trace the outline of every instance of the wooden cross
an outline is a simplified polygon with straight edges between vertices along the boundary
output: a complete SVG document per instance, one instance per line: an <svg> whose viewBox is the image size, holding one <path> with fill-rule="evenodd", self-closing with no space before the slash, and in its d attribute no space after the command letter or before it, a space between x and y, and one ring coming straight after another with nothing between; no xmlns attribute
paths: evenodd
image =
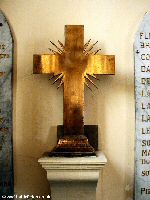
<svg viewBox="0 0 150 200"><path fill-rule="evenodd" d="M90 77L96 78L95 74L115 74L115 57L112 55L103 55L97 54L99 50L93 53L91 51L97 42L90 46L89 47L90 40L84 45L84 25L65 25L65 46L59 40L60 48L52 42L51 43L56 47L57 51L50 49L53 53L53 54L34 55L34 65L33 72L36 74L52 74L57 77L55 81L61 80L58 89L63 83L64 87L64 120L64 136L79 135L84 135L84 123L83 119L84 115L83 116L84 106L84 83L90 89L89 83L90 83L96 86Z"/></svg>

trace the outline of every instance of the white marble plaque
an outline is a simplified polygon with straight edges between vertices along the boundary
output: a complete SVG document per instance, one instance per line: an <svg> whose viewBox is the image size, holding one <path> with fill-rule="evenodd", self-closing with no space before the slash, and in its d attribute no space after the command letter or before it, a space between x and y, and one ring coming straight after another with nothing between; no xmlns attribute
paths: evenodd
<svg viewBox="0 0 150 200"><path fill-rule="evenodd" d="M150 198L150 12L146 13L142 22L136 35L134 46L135 66L135 88L136 108L136 144L135 167L135 200L149 200Z"/></svg>
<svg viewBox="0 0 150 200"><path fill-rule="evenodd" d="M13 193L13 168L12 137L12 74L13 64L12 66L13 58L13 40L9 25L5 17L1 11L0 12L0 198L1 200L3 195L12 195Z"/></svg>

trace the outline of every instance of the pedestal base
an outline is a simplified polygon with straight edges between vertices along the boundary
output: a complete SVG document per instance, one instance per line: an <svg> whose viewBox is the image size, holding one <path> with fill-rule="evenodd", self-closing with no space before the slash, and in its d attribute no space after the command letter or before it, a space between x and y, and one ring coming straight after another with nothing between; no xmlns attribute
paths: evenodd
<svg viewBox="0 0 150 200"><path fill-rule="evenodd" d="M96 190L97 182L64 182L56 183L58 182L54 182L50 184L51 188L51 192L52 200L96 200Z"/></svg>
<svg viewBox="0 0 150 200"><path fill-rule="evenodd" d="M82 135L72 135L70 136L65 136L59 139L58 143L54 149L49 154L49 156L55 156L62 157L60 156L69 157L74 157L91 156L96 156L94 148L90 145L88 140L86 136Z"/></svg>
<svg viewBox="0 0 150 200"><path fill-rule="evenodd" d="M43 157L38 161L47 172L47 178L50 183L52 200L96 200L96 192L97 182L100 176L100 182L101 180L101 173L102 169L106 163L107 162L106 158L102 152L100 152L96 155L98 156L80 157L67 158L65 157Z"/></svg>

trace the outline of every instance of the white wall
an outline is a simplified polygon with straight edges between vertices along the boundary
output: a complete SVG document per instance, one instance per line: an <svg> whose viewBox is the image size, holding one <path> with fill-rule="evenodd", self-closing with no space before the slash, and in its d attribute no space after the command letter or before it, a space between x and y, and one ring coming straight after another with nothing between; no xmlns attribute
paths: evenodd
<svg viewBox="0 0 150 200"><path fill-rule="evenodd" d="M134 160L134 131L135 127L134 114L134 75L133 46L134 36L140 22L145 12L150 10L150 0L63 0L0 0L0 7L7 17L9 21L13 31L15 42L15 46L14 83L14 159L15 181L15 192L18 194L48 194L49 188L45 173L37 163L37 159L41 156L43 152L51 149L56 144L56 125L62 124L63 113L62 112L62 89L57 90L55 85L52 86L47 75L32 75L32 65L33 54L38 53L47 53L50 46L49 39L57 43L57 39L64 41L64 25L69 24L85 24L85 40L92 38L93 41L100 40L98 47L102 48L102 53L116 55L116 76L101 76L98 83L99 90L94 89L95 97L87 89L85 92L85 124L98 124L100 137L99 141L99 145L106 155L108 159L108 163L103 172L103 198L100 200L128 200L132 199Z"/></svg>

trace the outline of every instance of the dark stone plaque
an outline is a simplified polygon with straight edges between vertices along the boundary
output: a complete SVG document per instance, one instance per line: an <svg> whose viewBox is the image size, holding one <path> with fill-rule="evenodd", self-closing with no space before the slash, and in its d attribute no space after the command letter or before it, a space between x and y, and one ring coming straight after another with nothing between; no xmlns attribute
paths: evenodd
<svg viewBox="0 0 150 200"><path fill-rule="evenodd" d="M13 193L13 158L12 137L12 72L13 52L13 42L12 35L10 29L10 28L6 19L2 12L0 10L0 197L3 195L12 195Z"/></svg>

